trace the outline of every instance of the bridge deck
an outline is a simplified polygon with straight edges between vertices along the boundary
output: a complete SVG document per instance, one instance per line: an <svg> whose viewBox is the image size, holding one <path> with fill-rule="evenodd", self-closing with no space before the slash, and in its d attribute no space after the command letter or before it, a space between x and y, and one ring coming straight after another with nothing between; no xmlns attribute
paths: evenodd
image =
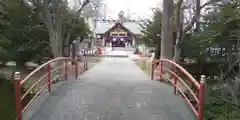
<svg viewBox="0 0 240 120"><path fill-rule="evenodd" d="M194 120L195 118L185 101L179 96L175 96L173 93L173 88L169 86L156 81L151 81L147 75L142 71L128 58L106 58L81 76L77 82L69 82L57 90L52 92L49 98L45 100L45 101L38 110L31 118L31 120Z"/></svg>

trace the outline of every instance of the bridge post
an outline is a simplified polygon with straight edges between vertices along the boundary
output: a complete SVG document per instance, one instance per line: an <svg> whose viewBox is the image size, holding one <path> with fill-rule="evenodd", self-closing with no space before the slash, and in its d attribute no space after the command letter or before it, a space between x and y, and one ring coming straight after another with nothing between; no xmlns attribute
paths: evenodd
<svg viewBox="0 0 240 120"><path fill-rule="evenodd" d="M198 119L196 120L203 120L204 116L204 101L205 91L204 93L205 87L205 77L203 74L201 77L200 84L199 93L199 97L198 112Z"/></svg>
<svg viewBox="0 0 240 120"><path fill-rule="evenodd" d="M76 42L75 40L72 44L72 59L75 60L76 58L76 51L77 53L76 48Z"/></svg>
<svg viewBox="0 0 240 120"><path fill-rule="evenodd" d="M142 69L145 70L146 68L146 61L143 57L142 64Z"/></svg>
<svg viewBox="0 0 240 120"><path fill-rule="evenodd" d="M84 72L86 69L86 62L84 62Z"/></svg>
<svg viewBox="0 0 240 120"><path fill-rule="evenodd" d="M65 79L67 82L68 78L68 60L65 60L65 66L64 66L65 68L64 73L65 71L64 75L65 73Z"/></svg>
<svg viewBox="0 0 240 120"><path fill-rule="evenodd" d="M22 120L22 111L21 96L21 79L20 72L15 72L14 75L14 80L15 92L15 96L16 108L17 116L17 120Z"/></svg>
<svg viewBox="0 0 240 120"><path fill-rule="evenodd" d="M75 60L75 69L76 81L78 77L78 71L79 73L78 69L78 65L79 67L78 62L75 58L74 62Z"/></svg>
<svg viewBox="0 0 240 120"><path fill-rule="evenodd" d="M52 75L52 71L51 64L50 62L47 66L48 76L48 91L51 92L51 83L52 77L51 79Z"/></svg>
<svg viewBox="0 0 240 120"><path fill-rule="evenodd" d="M72 65L75 65L73 64L77 62L75 62L76 56L76 41L73 41L73 42L71 46L72 51L71 49L72 62Z"/></svg>
<svg viewBox="0 0 240 120"><path fill-rule="evenodd" d="M160 81L163 81L162 76L164 74L163 67L163 60L162 62L160 58Z"/></svg>
<svg viewBox="0 0 240 120"><path fill-rule="evenodd" d="M86 62L86 70L88 70L88 62Z"/></svg>
<svg viewBox="0 0 240 120"><path fill-rule="evenodd" d="M73 60L75 61L75 70L76 80L78 77L78 61L77 60Z"/></svg>
<svg viewBox="0 0 240 120"><path fill-rule="evenodd" d="M84 70L88 70L88 63L86 62L84 62Z"/></svg>
<svg viewBox="0 0 240 120"><path fill-rule="evenodd" d="M175 96L177 93L177 80L178 78L174 75L172 75L173 81L174 92ZM173 71L176 75L177 73L177 68L175 67L173 67Z"/></svg>
<svg viewBox="0 0 240 120"><path fill-rule="evenodd" d="M78 62L76 58L77 54L77 52L80 52L76 50L77 46L76 48L76 42L75 40L72 44L72 63L75 63L75 76L77 80L78 74Z"/></svg>
<svg viewBox="0 0 240 120"><path fill-rule="evenodd" d="M152 64L151 73L151 80L154 80L154 72L155 66L155 62L153 60Z"/></svg>

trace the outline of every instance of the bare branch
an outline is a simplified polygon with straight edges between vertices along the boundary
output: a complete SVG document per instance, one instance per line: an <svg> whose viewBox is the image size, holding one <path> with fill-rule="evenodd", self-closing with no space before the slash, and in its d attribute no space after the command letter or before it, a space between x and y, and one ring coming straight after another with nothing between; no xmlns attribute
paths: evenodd
<svg viewBox="0 0 240 120"><path fill-rule="evenodd" d="M221 0L210 0L204 4L201 6L200 5L200 10L209 5L216 2L219 2Z"/></svg>
<svg viewBox="0 0 240 120"><path fill-rule="evenodd" d="M176 25L178 30L180 27L180 18L181 12L181 8L183 1L184 0L179 0L176 7Z"/></svg>
<svg viewBox="0 0 240 120"><path fill-rule="evenodd" d="M197 20L196 16L194 15L191 20L190 24L188 24L186 28L184 30L184 34L185 34L190 30L191 30ZM201 6L200 7L200 11L205 7L208 5L212 4L216 2L219 2L221 0L211 0L207 2Z"/></svg>

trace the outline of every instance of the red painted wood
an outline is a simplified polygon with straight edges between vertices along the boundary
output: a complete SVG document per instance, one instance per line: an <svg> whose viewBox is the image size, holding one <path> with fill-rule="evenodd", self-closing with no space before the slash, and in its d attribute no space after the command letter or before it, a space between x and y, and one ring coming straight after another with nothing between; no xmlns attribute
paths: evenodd
<svg viewBox="0 0 240 120"><path fill-rule="evenodd" d="M52 72L51 64L50 62L47 66L48 78L48 91L51 92L51 86Z"/></svg>
<svg viewBox="0 0 240 120"><path fill-rule="evenodd" d="M177 88L189 104L193 111L197 117L197 120L203 120L204 112L204 93L205 77L203 76L201 77L201 81L199 84L192 75L181 66L175 62L167 59L161 59L158 61L153 62L153 64L157 63L158 62L160 63L159 66L158 66L151 70L155 72L154 73L152 76L153 77L159 77L162 79L169 79L172 84L174 88L174 94L177 94ZM180 87L177 86L178 81L179 81L188 89L195 100L194 101L190 100L184 92L185 91L182 91ZM180 76L186 76L191 83L197 88L196 91L198 94L196 95L193 91L185 82ZM165 68L164 67L163 63L166 63L172 65L172 70ZM171 78L167 78L163 76L164 72L167 72L171 74L172 76ZM195 107L197 103L198 104L198 108L196 111Z"/></svg>
<svg viewBox="0 0 240 120"><path fill-rule="evenodd" d="M62 67L57 68L53 70L52 69L50 65L51 63L61 61L66 61L66 66L69 60L70 61L75 62L74 60L68 57L58 57L60 58L56 58L49 61L40 66L33 71L22 80L20 78L20 73L15 75L14 77L15 95L16 104L17 120L22 120L22 113L24 113L30 105L35 99L44 89L48 87L49 91L51 91L52 74L50 73L53 71L62 68ZM28 81L31 76L32 78L32 76L43 68L44 68L47 67L47 74L44 75L34 84L22 95L21 91L21 87L25 84L24 83ZM47 76L48 83L41 88L29 102L24 108L23 110L22 108L22 101L38 83L42 80L43 80L42 78L44 77ZM76 71L77 74L75 75L78 75L78 71ZM67 73L68 72L65 72L65 76ZM65 70L67 71L66 68ZM77 66L76 68L78 68Z"/></svg>
<svg viewBox="0 0 240 120"><path fill-rule="evenodd" d="M199 103L198 107L199 105L198 112L198 119L196 120L203 120L204 116L204 101L205 91L204 93L205 85L205 76L201 76L200 86L199 95Z"/></svg>
<svg viewBox="0 0 240 120"><path fill-rule="evenodd" d="M65 60L65 67L64 65L65 69L64 71L65 73L64 72L65 76L64 74L65 78L66 82L68 79L68 60Z"/></svg>
<svg viewBox="0 0 240 120"><path fill-rule="evenodd" d="M15 98L16 106L17 120L22 120L22 110L21 95L21 82L20 73L18 72L16 72L14 78L15 92Z"/></svg>
<svg viewBox="0 0 240 120"><path fill-rule="evenodd" d="M174 86L173 84L174 89L174 93L176 96L177 92L177 80L178 80L176 76L174 75L172 75L173 81ZM174 66L173 70L175 74L176 73L177 75L177 70Z"/></svg>
<svg viewBox="0 0 240 120"><path fill-rule="evenodd" d="M79 74L77 73L79 73L78 69L79 65L77 60L75 60L75 76L77 81L77 79Z"/></svg>

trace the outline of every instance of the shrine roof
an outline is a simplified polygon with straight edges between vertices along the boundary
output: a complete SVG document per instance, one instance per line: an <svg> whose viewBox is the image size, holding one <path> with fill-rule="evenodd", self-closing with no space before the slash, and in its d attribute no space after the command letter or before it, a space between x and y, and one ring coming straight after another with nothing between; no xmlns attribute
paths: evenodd
<svg viewBox="0 0 240 120"><path fill-rule="evenodd" d="M113 21L97 21L96 23L96 27L94 32L98 34L103 34L110 29L117 23ZM135 34L141 34L141 30L140 26L138 22L134 22L130 21L128 22L124 22L121 24L131 32Z"/></svg>

